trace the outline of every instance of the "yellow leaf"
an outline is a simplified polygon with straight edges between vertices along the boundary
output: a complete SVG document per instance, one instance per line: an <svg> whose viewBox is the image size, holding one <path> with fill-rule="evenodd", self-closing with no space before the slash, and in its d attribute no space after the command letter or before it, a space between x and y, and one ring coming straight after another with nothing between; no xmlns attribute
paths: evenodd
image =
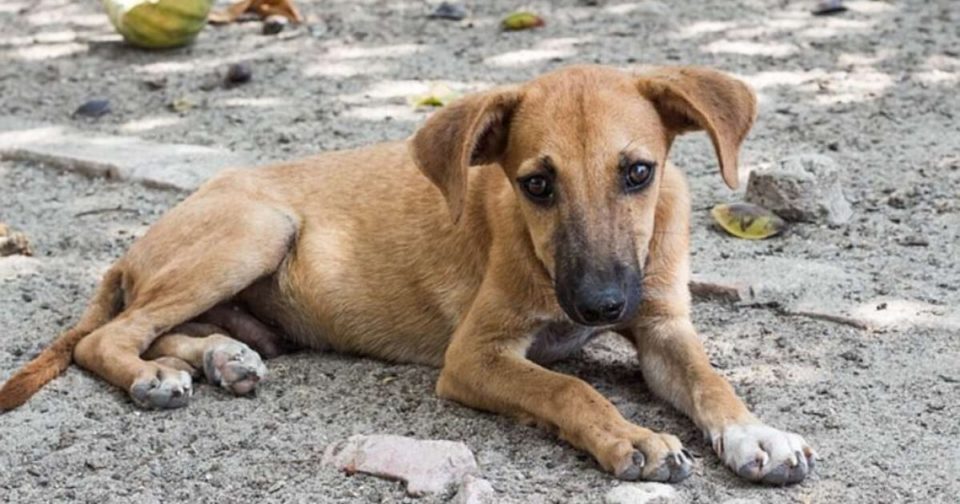
<svg viewBox="0 0 960 504"><path fill-rule="evenodd" d="M446 105L460 97L460 93L453 90L443 84L433 84L430 88L427 94L412 97L410 101L413 108L428 107L441 107Z"/></svg>
<svg viewBox="0 0 960 504"><path fill-rule="evenodd" d="M718 225L730 234L739 238L756 240L763 239L782 233L787 225L781 218L765 208L748 203L719 204L711 210L711 214Z"/></svg>
<svg viewBox="0 0 960 504"><path fill-rule="evenodd" d="M179 97L170 102L168 106L173 111L181 114L185 113L197 105L188 97Z"/></svg>

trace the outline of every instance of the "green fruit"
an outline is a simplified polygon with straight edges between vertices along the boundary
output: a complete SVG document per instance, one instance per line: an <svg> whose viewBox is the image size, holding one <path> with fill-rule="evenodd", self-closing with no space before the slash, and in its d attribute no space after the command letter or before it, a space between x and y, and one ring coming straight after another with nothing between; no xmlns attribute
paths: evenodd
<svg viewBox="0 0 960 504"><path fill-rule="evenodd" d="M528 29L541 27L545 25L545 21L539 16L530 12L522 11L520 12L515 12L508 15L502 20L502 29L510 31L524 30Z"/></svg>
<svg viewBox="0 0 960 504"><path fill-rule="evenodd" d="M214 0L101 0L113 25L129 44L144 48L157 49L179 47L191 42L207 23L207 17Z"/></svg>

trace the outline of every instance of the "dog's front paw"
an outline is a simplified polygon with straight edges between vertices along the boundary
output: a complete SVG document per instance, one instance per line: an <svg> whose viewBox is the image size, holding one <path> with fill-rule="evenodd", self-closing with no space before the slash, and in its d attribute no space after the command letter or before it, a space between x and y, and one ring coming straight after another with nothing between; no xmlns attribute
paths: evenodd
<svg viewBox="0 0 960 504"><path fill-rule="evenodd" d="M614 474L617 478L625 480L641 480L677 483L689 477L693 473L694 462L688 451L682 447L681 441L671 434L649 433L645 434L634 436L630 443L630 448L613 467Z"/></svg>
<svg viewBox="0 0 960 504"><path fill-rule="evenodd" d="M746 480L775 485L786 485L800 482L812 471L816 458L816 454L803 438L796 434L779 430L759 423L727 426L719 435L713 435L711 440L715 451L724 463L737 474Z"/></svg>

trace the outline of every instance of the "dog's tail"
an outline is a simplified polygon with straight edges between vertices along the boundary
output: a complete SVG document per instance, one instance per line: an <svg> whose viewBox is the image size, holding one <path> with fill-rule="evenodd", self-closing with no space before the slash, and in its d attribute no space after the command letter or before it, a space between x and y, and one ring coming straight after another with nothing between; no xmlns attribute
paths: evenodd
<svg viewBox="0 0 960 504"><path fill-rule="evenodd" d="M0 390L0 412L6 412L22 405L43 386L64 371L71 363L74 349L81 339L111 320L122 308L122 297L121 283L123 275L121 269L115 266L106 273L93 298L77 324L59 336L56 340L5 382Z"/></svg>

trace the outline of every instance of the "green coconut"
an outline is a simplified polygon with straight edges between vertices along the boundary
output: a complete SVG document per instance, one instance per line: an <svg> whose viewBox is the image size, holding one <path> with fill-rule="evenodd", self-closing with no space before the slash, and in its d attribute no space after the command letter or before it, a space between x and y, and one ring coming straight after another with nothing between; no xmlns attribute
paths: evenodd
<svg viewBox="0 0 960 504"><path fill-rule="evenodd" d="M150 49L161 49L179 47L190 43L207 24L207 18L214 0L101 0L113 25L129 44Z"/></svg>

